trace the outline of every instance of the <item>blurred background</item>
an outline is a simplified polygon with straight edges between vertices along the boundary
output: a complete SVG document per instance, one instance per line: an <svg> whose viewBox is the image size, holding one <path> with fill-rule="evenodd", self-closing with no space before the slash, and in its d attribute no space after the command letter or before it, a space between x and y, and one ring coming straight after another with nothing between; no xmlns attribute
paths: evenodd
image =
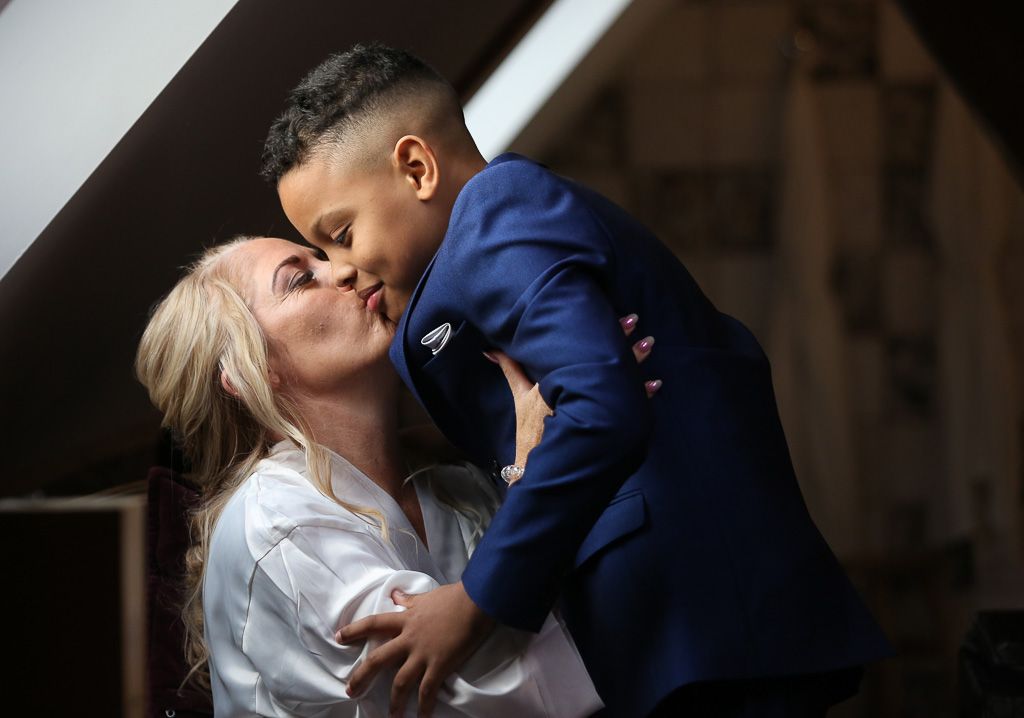
<svg viewBox="0 0 1024 718"><path fill-rule="evenodd" d="M132 372L133 352L150 309L202 247L241 232L298 238L256 173L263 138L290 87L326 55L358 41L379 40L415 51L449 78L468 102L467 116L487 158L511 146L606 194L646 223L678 254L716 306L749 325L768 352L787 438L810 511L900 654L871 669L860 697L834 712L839 716L958 716L958 652L978 611L1024 608L1024 203L1022 187L1024 27L1011 3L954 4L905 0L520 0L379 3L253 0L179 3L172 11L138 1L0 0L0 155L0 207L7 232L0 292L0 413L7 467L0 489L0 527L16 550L7 626L33 656L18 679L29 706L74 699L87 715L98 700L97 669L115 712L141 716L144 672L136 668L155 629L145 624L142 534L151 530L142 499L103 498L130 484L144 497L148 470L174 463L173 451ZM76 674L83 687L54 695L55 672L64 686Z"/></svg>

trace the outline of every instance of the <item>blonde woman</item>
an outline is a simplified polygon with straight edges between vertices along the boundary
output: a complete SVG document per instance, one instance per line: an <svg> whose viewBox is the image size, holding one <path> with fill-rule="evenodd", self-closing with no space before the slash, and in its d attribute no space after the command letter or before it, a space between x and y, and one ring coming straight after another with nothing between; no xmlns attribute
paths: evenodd
<svg viewBox="0 0 1024 718"><path fill-rule="evenodd" d="M386 355L395 328L382 314L370 311L352 289L334 283L328 262L316 251L277 238L242 239L209 251L156 308L138 349L137 374L190 458L205 500L193 523L195 543L189 558L188 649L193 671L210 680L216 715L387 716L392 680L378 680L361 696L349 697L346 679L374 645L340 645L333 639L337 627L376 613L401 610L410 596L457 580L499 500L489 479L473 468L448 466L419 472L412 481L398 441L399 380ZM586 716L602 706L569 636L553 616L536 636L499 627L448 682L434 713L438 716ZM539 437L546 408L516 367L499 356L517 401L517 464ZM651 344L638 342L634 351L642 361Z"/></svg>

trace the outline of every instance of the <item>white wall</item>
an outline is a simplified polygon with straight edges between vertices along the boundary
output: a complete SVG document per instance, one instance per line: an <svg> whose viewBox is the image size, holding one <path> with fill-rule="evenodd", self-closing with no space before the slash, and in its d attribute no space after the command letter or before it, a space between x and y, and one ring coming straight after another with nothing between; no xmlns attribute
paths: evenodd
<svg viewBox="0 0 1024 718"><path fill-rule="evenodd" d="M0 278L3 277L238 0L12 0L0 11L0 229Z"/></svg>
<svg viewBox="0 0 1024 718"><path fill-rule="evenodd" d="M542 16L467 103L465 108L466 122L483 156L488 160L509 149L531 155L544 150L547 141L561 131L571 117L606 80L611 68L673 1L665 0L555 0Z"/></svg>

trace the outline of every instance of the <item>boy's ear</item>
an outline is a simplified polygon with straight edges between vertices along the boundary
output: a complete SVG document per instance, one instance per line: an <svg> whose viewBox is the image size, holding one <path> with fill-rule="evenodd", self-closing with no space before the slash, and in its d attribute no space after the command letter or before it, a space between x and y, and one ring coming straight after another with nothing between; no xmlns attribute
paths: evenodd
<svg viewBox="0 0 1024 718"><path fill-rule="evenodd" d="M420 137L413 135L405 135L397 141L393 153L393 160L404 181L408 183L415 192L418 199L425 201L434 197L437 192L440 180L438 163L432 148Z"/></svg>

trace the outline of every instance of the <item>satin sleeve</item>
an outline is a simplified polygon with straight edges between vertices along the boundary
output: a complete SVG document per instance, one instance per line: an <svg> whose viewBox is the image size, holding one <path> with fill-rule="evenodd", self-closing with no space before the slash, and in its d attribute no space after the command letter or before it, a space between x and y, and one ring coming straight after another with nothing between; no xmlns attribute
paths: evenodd
<svg viewBox="0 0 1024 718"><path fill-rule="evenodd" d="M392 672L381 673L366 693L354 701L345 693L351 673L380 641L341 646L333 638L337 627L370 615L404 610L389 598L394 589L413 594L431 590L440 585L428 575L400 568L384 540L370 533L321 527L297 527L259 561L250 587L250 606L241 647L261 677L272 704L258 707L269 715L327 716L387 716ZM497 630L440 692L436 716L487 716L520 714L534 716L586 716L602 707L568 634L551 616L537 637L508 629ZM414 698L406 709L409 716L417 715Z"/></svg>

